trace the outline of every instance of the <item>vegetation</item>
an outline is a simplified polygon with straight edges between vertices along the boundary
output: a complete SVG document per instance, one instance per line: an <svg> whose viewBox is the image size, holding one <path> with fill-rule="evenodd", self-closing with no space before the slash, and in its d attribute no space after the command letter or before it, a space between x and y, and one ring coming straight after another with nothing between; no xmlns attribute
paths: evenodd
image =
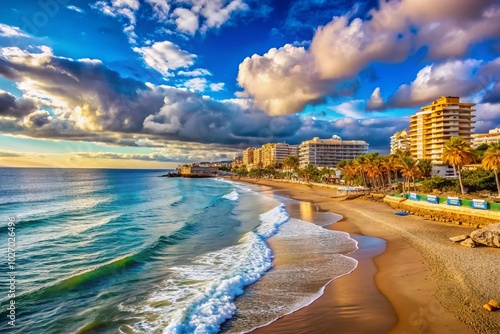
<svg viewBox="0 0 500 334"><path fill-rule="evenodd" d="M498 194L500 198L500 184L499 180L500 158L500 141L497 142L490 144L489 148L485 151L483 160L482 161L482 165L484 169L493 171L495 178Z"/></svg>
<svg viewBox="0 0 500 334"><path fill-rule="evenodd" d="M456 192L458 189L458 183L456 179L452 179L439 176L435 176L431 178L426 180L425 180L420 183L420 188L423 192L427 192L429 193L436 189L440 191L451 192Z"/></svg>
<svg viewBox="0 0 500 334"><path fill-rule="evenodd" d="M453 166L458 177L461 191L462 194L465 194L464 186L463 186L461 170L464 165L470 164L474 162L478 154L471 148L470 144L466 142L463 138L459 137L451 137L445 144L442 155L443 162Z"/></svg>

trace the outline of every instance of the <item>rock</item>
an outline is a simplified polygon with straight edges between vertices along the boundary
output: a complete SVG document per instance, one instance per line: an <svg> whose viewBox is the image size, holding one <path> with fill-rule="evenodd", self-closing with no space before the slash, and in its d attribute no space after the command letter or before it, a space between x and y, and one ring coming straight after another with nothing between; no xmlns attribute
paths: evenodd
<svg viewBox="0 0 500 334"><path fill-rule="evenodd" d="M450 237L449 239L450 241L455 242L460 242L465 240L470 236L466 235L458 235L460 236Z"/></svg>
<svg viewBox="0 0 500 334"><path fill-rule="evenodd" d="M496 308L488 304L484 304L483 307L484 308L489 311L491 312L496 310Z"/></svg>
<svg viewBox="0 0 500 334"><path fill-rule="evenodd" d="M488 303L488 304L496 309L499 309L500 307L500 303L498 301L494 300L490 300Z"/></svg>
<svg viewBox="0 0 500 334"><path fill-rule="evenodd" d="M467 239L459 243L463 246L467 246L466 247L472 248L476 247L476 243L470 238L467 238Z"/></svg>
<svg viewBox="0 0 500 334"><path fill-rule="evenodd" d="M492 247L500 247L500 224L492 224L482 229L471 232L470 235L471 239L475 242L481 244Z"/></svg>

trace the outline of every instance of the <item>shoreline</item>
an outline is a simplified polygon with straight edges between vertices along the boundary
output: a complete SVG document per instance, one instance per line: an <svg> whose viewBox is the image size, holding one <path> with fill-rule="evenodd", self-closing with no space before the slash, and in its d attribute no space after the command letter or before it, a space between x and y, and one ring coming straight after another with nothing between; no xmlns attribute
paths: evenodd
<svg viewBox="0 0 500 334"><path fill-rule="evenodd" d="M448 237L466 233L472 229L456 225L431 222L415 216L399 217L394 215L394 210L386 204L358 199L346 201L335 197L332 189L306 185L279 183L268 180L254 180L242 179L233 181L270 187L275 194L297 200L312 203L322 211L340 214L345 218L325 228L349 233L351 237L359 242L359 250L348 255L358 260L358 267L352 273L334 280L324 288L324 294L309 305L266 326L256 329L251 333L325 333L329 332L348 333L368 332L373 333L424 333L500 333L500 312L486 314L481 305L490 298L495 299L496 283L494 279L484 281L485 277L498 277L500 270L492 266L491 273L484 272L484 262L500 259L500 252L496 249L481 248L469 249L450 243ZM370 240L374 238L385 240L385 250L378 254L370 246ZM470 263L461 270L457 268L465 260L474 260L474 251L486 258L475 265ZM483 270L483 272L472 276L467 274L468 270ZM442 249L433 249L433 245L445 249L450 254L442 254Z"/></svg>

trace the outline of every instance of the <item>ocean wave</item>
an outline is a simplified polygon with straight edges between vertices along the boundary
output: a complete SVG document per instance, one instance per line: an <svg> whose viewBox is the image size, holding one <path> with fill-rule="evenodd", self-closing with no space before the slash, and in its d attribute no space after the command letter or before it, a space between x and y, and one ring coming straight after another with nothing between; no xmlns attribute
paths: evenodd
<svg viewBox="0 0 500 334"><path fill-rule="evenodd" d="M234 302L235 297L242 294L244 287L255 282L272 267L273 255L265 240L276 233L281 225L290 218L283 204L275 208L260 216L261 224L255 230L244 235L236 245L213 252L208 253L196 259L192 264L170 268L171 273L161 289L154 292L140 310L134 309L134 311L144 315L144 319L134 325L134 329L139 332L164 331L164 333L217 333L222 323L233 316L236 310Z"/></svg>
<svg viewBox="0 0 500 334"><path fill-rule="evenodd" d="M44 287L24 294L19 296L20 300L28 300L42 298L54 294L76 289L116 275L120 275L124 274L126 270L142 264L146 262L150 259L162 254L165 249L180 243L191 236L196 229L198 229L198 224L192 223L186 223L179 229L168 236L161 236L152 244L139 250L135 253L123 257L118 259L112 260L106 263L52 283Z"/></svg>
<svg viewBox="0 0 500 334"><path fill-rule="evenodd" d="M235 190L233 190L233 191L223 196L222 197L222 198L227 199L233 201L235 201L239 199L239 195L237 191Z"/></svg>

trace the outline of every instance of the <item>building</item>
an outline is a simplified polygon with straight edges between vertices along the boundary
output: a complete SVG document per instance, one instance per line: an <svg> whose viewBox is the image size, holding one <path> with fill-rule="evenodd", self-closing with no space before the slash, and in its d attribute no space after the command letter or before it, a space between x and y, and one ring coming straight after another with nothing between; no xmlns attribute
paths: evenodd
<svg viewBox="0 0 500 334"><path fill-rule="evenodd" d="M410 151L413 158L418 159L430 159L436 164L443 164L442 159L442 153L445 142L453 136L459 136L471 143L472 139L473 121L474 103L461 103L459 97L442 96L430 105L422 107L421 110L411 117L409 134L410 140Z"/></svg>
<svg viewBox="0 0 500 334"><path fill-rule="evenodd" d="M286 157L294 155L294 156L298 156L298 150L299 146L297 145L291 145L284 143L278 143L272 148L271 152L271 156L273 163L279 163L277 164L283 163L283 162Z"/></svg>
<svg viewBox="0 0 500 334"><path fill-rule="evenodd" d="M254 148L247 148L243 153L243 165L247 166L248 167L253 166L254 162Z"/></svg>
<svg viewBox="0 0 500 334"><path fill-rule="evenodd" d="M195 178L204 177L211 177L216 176L220 168L216 167L208 167L204 165L202 166L199 164L192 164L190 165L183 165L179 170L181 176L186 177L191 177Z"/></svg>
<svg viewBox="0 0 500 334"><path fill-rule="evenodd" d="M406 129L396 133L392 136L391 135L390 150L390 154L395 154L397 150L405 151L409 151L410 149L410 138L408 133Z"/></svg>
<svg viewBox="0 0 500 334"><path fill-rule="evenodd" d="M284 159L288 156L293 155L298 155L298 145L291 145L284 143L269 143L262 146L262 167L268 167L273 165L282 163Z"/></svg>
<svg viewBox="0 0 500 334"><path fill-rule="evenodd" d="M253 151L253 167L258 168L262 168L263 166L263 149L261 148L255 148Z"/></svg>
<svg viewBox="0 0 500 334"><path fill-rule="evenodd" d="M317 167L335 167L339 161L353 159L360 155L368 153L368 143L360 140L343 140L338 136L334 136L330 139L321 139L316 137L311 140L302 142L299 146L299 164L302 168L312 163Z"/></svg>
<svg viewBox="0 0 500 334"><path fill-rule="evenodd" d="M472 137L472 145L473 147L477 147L483 144L489 144L493 142L497 142L500 141L500 128L497 128L489 130L489 133L485 134L473 134Z"/></svg>

